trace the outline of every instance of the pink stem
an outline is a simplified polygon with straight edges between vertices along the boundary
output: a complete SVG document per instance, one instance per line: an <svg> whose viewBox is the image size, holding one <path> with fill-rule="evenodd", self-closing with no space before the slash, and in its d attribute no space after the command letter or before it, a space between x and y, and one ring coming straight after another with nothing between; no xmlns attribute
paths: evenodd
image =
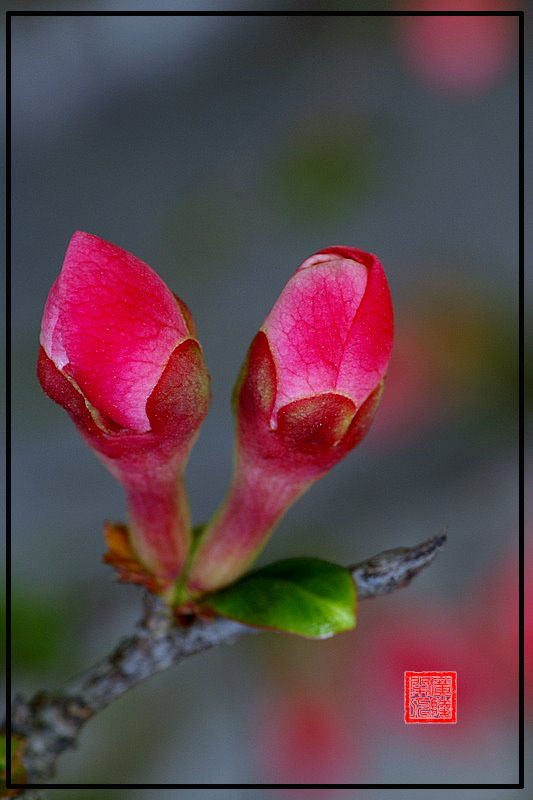
<svg viewBox="0 0 533 800"><path fill-rule="evenodd" d="M185 564L190 542L190 518L188 502L183 480L184 464L180 462L177 470L174 463L148 464L144 463L126 464L122 463L110 465L113 472L125 489L129 513L131 543L139 559L149 571L165 582L172 583L177 579Z"/></svg>
<svg viewBox="0 0 533 800"><path fill-rule="evenodd" d="M298 479L285 473L280 474L268 469L269 464L248 462L243 454L237 457L233 481L226 502L203 533L194 558L187 587L193 595L215 590L232 582L244 572L255 559L267 540L273 528L290 506L308 487L315 479Z"/></svg>

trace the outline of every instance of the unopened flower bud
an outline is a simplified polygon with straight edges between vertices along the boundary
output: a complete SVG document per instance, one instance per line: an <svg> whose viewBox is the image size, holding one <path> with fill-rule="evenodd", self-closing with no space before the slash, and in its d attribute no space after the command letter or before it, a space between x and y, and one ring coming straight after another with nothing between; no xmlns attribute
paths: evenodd
<svg viewBox="0 0 533 800"><path fill-rule="evenodd" d="M291 278L252 343L233 395L236 418L236 454L234 478L227 500L202 535L189 576L189 589L192 594L215 590L238 578L255 559L277 521L304 491L350 451L366 434L378 404L391 351L393 332L393 314L389 288L381 264L375 256L350 247L330 247L307 259Z"/></svg>
<svg viewBox="0 0 533 800"><path fill-rule="evenodd" d="M155 272L137 257L95 236L77 231L70 240L62 270L49 293L42 321L38 373L41 386L48 395L67 410L83 436L125 488L129 504L131 544L143 565L165 586L177 579L185 563L190 539L189 511L181 479L186 461L209 405L209 381L190 314L184 303L175 297Z"/></svg>

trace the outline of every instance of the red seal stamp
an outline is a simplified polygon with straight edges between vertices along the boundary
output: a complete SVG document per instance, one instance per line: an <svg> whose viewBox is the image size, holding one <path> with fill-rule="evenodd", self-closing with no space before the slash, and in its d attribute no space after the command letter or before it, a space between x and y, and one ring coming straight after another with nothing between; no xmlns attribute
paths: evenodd
<svg viewBox="0 0 533 800"><path fill-rule="evenodd" d="M405 679L405 723L456 723L457 687L457 673L453 671L427 671L421 672L407 671L404 673Z"/></svg>

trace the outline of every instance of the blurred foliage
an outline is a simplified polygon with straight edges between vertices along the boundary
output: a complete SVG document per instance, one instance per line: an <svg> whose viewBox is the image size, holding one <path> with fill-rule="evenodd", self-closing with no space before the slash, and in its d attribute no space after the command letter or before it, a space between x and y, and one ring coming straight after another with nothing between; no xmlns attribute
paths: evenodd
<svg viewBox="0 0 533 800"><path fill-rule="evenodd" d="M366 0L339 0L335 4L335 10L348 12L353 11L368 12L369 4ZM365 32L370 28L380 30L389 19L378 16L372 16L364 13L362 16L357 18L358 23L365 26ZM393 0L383 0L379 4L379 11L393 10L398 4ZM341 18L341 23L338 27L345 26Z"/></svg>
<svg viewBox="0 0 533 800"><path fill-rule="evenodd" d="M524 357L523 361L524 373L524 403L526 409L531 410L533 403L533 330L528 326L524 342ZM533 315L529 308L525 313L525 319L531 319Z"/></svg>
<svg viewBox="0 0 533 800"><path fill-rule="evenodd" d="M95 796L95 789L70 789L67 796L64 789L52 790L54 789L47 790L47 796L52 800L94 800ZM97 786L97 794L98 800L125 800L132 797L132 792L127 790L106 789Z"/></svg>
<svg viewBox="0 0 533 800"><path fill-rule="evenodd" d="M483 304L478 294L476 303L464 295L450 299L452 318L457 317L457 325L446 326L443 317L435 313L433 327L445 349L441 354L445 369L450 381L457 384L476 404L478 408L498 406L502 411L516 412L518 378L517 323L512 309L496 302Z"/></svg>
<svg viewBox="0 0 533 800"><path fill-rule="evenodd" d="M467 414L471 423L485 427L486 423L492 424L497 416L499 424L516 421L518 409L518 323L515 306L509 298L492 296L487 292L480 291L480 287L455 280L449 280L426 288L415 304L418 331L433 356L435 369L444 399L455 412Z"/></svg>
<svg viewBox="0 0 533 800"><path fill-rule="evenodd" d="M502 433L507 439L511 429L517 430L518 398L518 325L514 303L502 294L499 298L449 274L447 283L437 281L420 284L416 292L410 294L406 305L397 302L395 316L395 341L383 399L373 427L372 437L386 447L422 442L430 429L454 430L472 446L493 442L492 434ZM532 402L529 394L525 403Z"/></svg>
<svg viewBox="0 0 533 800"><path fill-rule="evenodd" d="M280 150L271 167L272 192L281 209L299 221L313 225L319 220L332 221L343 209L366 198L376 186L377 157L376 152L377 132L374 127L360 120L336 118L334 122L327 119L313 120L304 127L291 131L291 135Z"/></svg>
<svg viewBox="0 0 533 800"><path fill-rule="evenodd" d="M22 755L24 748L25 740L18 736L12 734L11 739L11 783L26 783L26 772L22 760ZM7 766L7 736L3 733L0 737L0 797L10 797L18 795L21 791L16 789L6 790Z"/></svg>
<svg viewBox="0 0 533 800"><path fill-rule="evenodd" d="M65 669L72 669L75 664L75 648L69 647L68 643L72 638L77 614L71 600L54 595L50 586L42 592L33 587L16 585L12 591L11 634L11 655L13 668L38 673L44 668L50 666L59 661ZM2 614L0 624L1 656L5 662L5 616Z"/></svg>
<svg viewBox="0 0 533 800"><path fill-rule="evenodd" d="M227 265L231 264L231 257L238 248L242 236L243 213L242 208L244 201L239 189L229 185L222 179L200 184L192 194L188 194L186 200L178 203L163 220L162 231L162 239L170 244L175 250L180 262L189 260L193 266L196 279L202 281L212 280L218 276L218 265L222 262L224 266L224 275L227 280Z"/></svg>
<svg viewBox="0 0 533 800"><path fill-rule="evenodd" d="M26 771L22 762L22 755L24 751L25 743L25 739L19 736L11 736L11 783L27 783ZM7 769L7 736L3 733L0 737L0 797L15 797L20 794L21 789L6 789Z"/></svg>

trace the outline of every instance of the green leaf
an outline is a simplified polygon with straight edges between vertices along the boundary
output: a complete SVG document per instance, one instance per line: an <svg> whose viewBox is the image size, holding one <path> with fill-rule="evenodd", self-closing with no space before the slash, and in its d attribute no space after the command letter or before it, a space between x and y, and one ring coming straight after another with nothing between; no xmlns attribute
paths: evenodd
<svg viewBox="0 0 533 800"><path fill-rule="evenodd" d="M250 573L228 587L203 598L201 603L221 615L255 627L260 627L291 633L310 638L322 639L356 627L356 589L349 570L339 565L313 558L293 558L274 563Z"/></svg>

